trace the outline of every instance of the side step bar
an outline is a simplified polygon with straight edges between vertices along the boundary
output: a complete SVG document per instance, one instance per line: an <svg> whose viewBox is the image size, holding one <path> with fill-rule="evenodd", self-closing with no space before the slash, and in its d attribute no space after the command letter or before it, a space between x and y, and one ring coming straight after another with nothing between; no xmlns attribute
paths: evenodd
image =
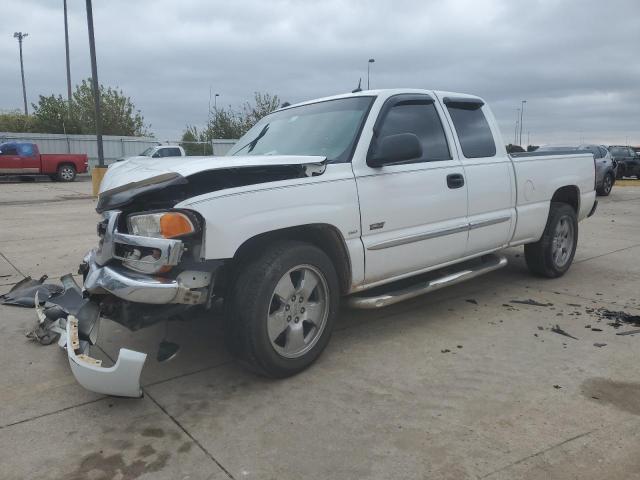
<svg viewBox="0 0 640 480"><path fill-rule="evenodd" d="M491 254L481 257L481 262L459 271L424 281L424 280L412 285L394 290L386 291L378 295L368 296L361 294L356 295L346 298L347 304L350 308L366 309L372 309L384 307L410 299L439 289L448 286L453 285L490 272L502 268L506 266L508 262L504 256ZM379 287L374 290L378 291L383 287Z"/></svg>

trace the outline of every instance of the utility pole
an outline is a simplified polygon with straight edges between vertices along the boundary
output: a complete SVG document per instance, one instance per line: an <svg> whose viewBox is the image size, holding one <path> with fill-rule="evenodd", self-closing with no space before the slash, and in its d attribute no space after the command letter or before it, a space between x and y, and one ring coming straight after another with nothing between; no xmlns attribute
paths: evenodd
<svg viewBox="0 0 640 480"><path fill-rule="evenodd" d="M64 14L65 41L66 59L67 90L68 97L68 101L69 115L71 111L72 101L71 79L70 72L70 64L69 41L68 27L67 4L67 0L63 0Z"/></svg>
<svg viewBox="0 0 640 480"><path fill-rule="evenodd" d="M371 58L368 60L367 67L367 90L371 89L370 88L370 65L375 62L375 59Z"/></svg>
<svg viewBox="0 0 640 480"><path fill-rule="evenodd" d="M522 139L523 121L523 116L524 106L527 102L527 100L523 100L521 101L520 118L520 122L519 141L519 145L523 144L522 143Z"/></svg>
<svg viewBox="0 0 640 480"><path fill-rule="evenodd" d="M28 111L26 91L24 70L23 63L23 58L22 43L24 38L28 36L28 33L15 32L13 37L18 39L19 47L19 54L21 71L22 85L23 92L24 112L24 116L28 115Z"/></svg>
<svg viewBox="0 0 640 480"><path fill-rule="evenodd" d="M92 86L94 99L95 117L98 157L99 167L104 167L104 158L102 132L102 123L100 103L100 95L97 68L96 54L94 32L92 8L92 0L86 0L86 5L88 29L90 50L92 77Z"/></svg>

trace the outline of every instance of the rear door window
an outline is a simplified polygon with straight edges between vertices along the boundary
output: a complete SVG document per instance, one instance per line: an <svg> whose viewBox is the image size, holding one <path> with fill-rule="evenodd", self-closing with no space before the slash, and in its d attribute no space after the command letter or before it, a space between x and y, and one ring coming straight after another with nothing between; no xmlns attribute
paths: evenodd
<svg viewBox="0 0 640 480"><path fill-rule="evenodd" d="M181 156L181 153L179 149L177 148L170 148L169 151L169 155L172 156Z"/></svg>
<svg viewBox="0 0 640 480"><path fill-rule="evenodd" d="M449 113L456 129L463 153L466 158L475 158L492 157L496 155L496 147L492 132L481 107L482 103L474 103L454 102L448 103L445 101Z"/></svg>

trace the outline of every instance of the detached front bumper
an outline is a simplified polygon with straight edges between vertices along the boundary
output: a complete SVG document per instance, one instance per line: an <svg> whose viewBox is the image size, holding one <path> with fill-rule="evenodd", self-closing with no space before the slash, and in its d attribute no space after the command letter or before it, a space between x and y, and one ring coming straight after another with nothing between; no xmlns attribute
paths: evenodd
<svg viewBox="0 0 640 480"><path fill-rule="evenodd" d="M101 367L101 360L95 359L84 353L89 345L82 346L78 335L78 320L70 314L66 323L66 348L69 362L72 372L78 383L88 390L102 394L127 397L142 397L142 390L140 384L140 377L147 355L143 353L125 349L120 350L118 358L112 367Z"/></svg>
<svg viewBox="0 0 640 480"><path fill-rule="evenodd" d="M118 232L118 221L121 211L105 212L105 218L98 226L99 246L86 255L79 269L84 277L83 291L75 284L68 286L75 296L64 305L50 302L63 308L67 315L54 319L55 333L61 333L59 345L65 347L73 375L84 388L102 394L130 397L141 397L140 376L148 354L121 348L113 366L104 368L101 361L90 356L89 349L96 341L97 324L101 318L109 318L133 331L168 319L184 312L195 305L206 303L210 297L215 273L223 261L199 262L191 253L192 244L176 239L163 239L131 235ZM163 341L159 347L158 361L163 361L172 356L179 346ZM84 317L89 316L79 307L85 303L93 308L88 313L95 313L95 322L88 322ZM38 311L41 325L46 319L46 308ZM170 345L169 352L162 353L163 344ZM153 272L165 272L165 277ZM192 270L186 268L202 268L202 270Z"/></svg>

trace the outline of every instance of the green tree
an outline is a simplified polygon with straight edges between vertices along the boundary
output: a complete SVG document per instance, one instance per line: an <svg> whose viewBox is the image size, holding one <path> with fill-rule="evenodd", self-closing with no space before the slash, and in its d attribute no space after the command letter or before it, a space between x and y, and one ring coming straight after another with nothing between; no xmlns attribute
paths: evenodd
<svg viewBox="0 0 640 480"><path fill-rule="evenodd" d="M109 135L143 136L151 134L148 130L149 126L145 124L141 111L136 109L130 97L126 96L119 88L105 87L101 83L99 87L101 103L101 110L103 133ZM78 121L85 133L95 133L94 97L91 80L87 79L78 84L73 94L72 114Z"/></svg>
<svg viewBox="0 0 640 480"><path fill-rule="evenodd" d="M208 142L213 139L238 139L262 118L280 107L280 100L277 95L266 93L254 92L254 102L245 102L239 110L235 110L230 106L226 108L219 107L211 111L211 117L204 130L200 131L194 126L187 126L182 138L182 142ZM193 152L198 155L202 154L203 150L202 146L184 143L183 147L188 152ZM206 151L210 151L207 147Z"/></svg>
<svg viewBox="0 0 640 480"><path fill-rule="evenodd" d="M33 104L33 114L34 126L40 133L59 133L78 134L95 134L95 116L93 90L91 82L88 78L75 87L72 97L72 104L70 109L67 101L59 95L40 96L37 104ZM150 135L149 126L145 124L144 119L140 111L136 109L130 97L125 96L121 89L100 85L101 110L103 134L108 135L139 136Z"/></svg>
<svg viewBox="0 0 640 480"><path fill-rule="evenodd" d="M55 96L53 94L47 97L40 95L38 104L33 104L33 120L35 131L43 133L59 133L76 134L83 133L80 125L77 116L73 114L73 108L70 113L68 102L61 95Z"/></svg>
<svg viewBox="0 0 640 480"><path fill-rule="evenodd" d="M226 108L218 108L212 111L212 116L204 132L206 139L212 139L216 138L221 139L236 139L243 135L245 131L244 126L245 122L244 118L240 112L235 111L230 107Z"/></svg>
<svg viewBox="0 0 640 480"><path fill-rule="evenodd" d="M243 108L242 121L244 130L243 134L247 131L261 119L268 114L280 107L280 100L278 96L267 93L254 92L254 103L245 102Z"/></svg>
<svg viewBox="0 0 640 480"><path fill-rule="evenodd" d="M34 132L34 120L32 116L25 115L18 110L0 113L0 132L18 132L22 133L29 132Z"/></svg>
<svg viewBox="0 0 640 480"><path fill-rule="evenodd" d="M180 144L184 149L186 154L191 156L208 155L212 155L212 148L210 143L203 143L208 141L207 140L204 132L200 131L194 126L187 126L187 128L183 134Z"/></svg>

